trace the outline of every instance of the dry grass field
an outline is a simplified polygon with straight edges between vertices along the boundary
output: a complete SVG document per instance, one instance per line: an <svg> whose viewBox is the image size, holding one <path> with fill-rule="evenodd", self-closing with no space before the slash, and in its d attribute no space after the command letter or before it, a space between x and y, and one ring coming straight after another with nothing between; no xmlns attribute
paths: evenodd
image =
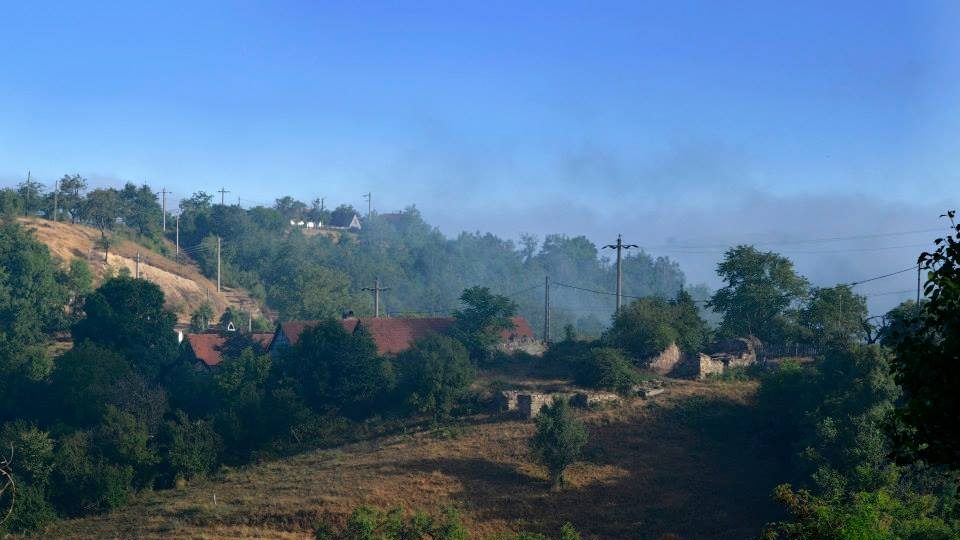
<svg viewBox="0 0 960 540"><path fill-rule="evenodd" d="M754 383L676 382L668 393L648 401L636 400L620 407L582 413L592 435L584 460L569 471L570 485L560 492L549 489L546 472L529 461L527 442L533 431L532 422L477 416L457 426L383 437L330 450L313 451L287 459L226 471L219 478L196 482L181 489L144 494L134 504L112 514L58 523L42 533L44 538L184 538L209 539L266 538L310 539L313 526L322 519L342 523L353 508L361 504L435 511L447 504L458 507L474 538L521 530L556 534L563 521L570 521L588 538L617 539L741 539L754 537L763 523L780 516L769 495L779 476L753 435L750 401L755 389Z"/></svg>
<svg viewBox="0 0 960 540"><path fill-rule="evenodd" d="M210 302L217 317L230 305L250 310L258 305L243 290L231 289L218 293L215 282L202 275L194 264L187 257L181 264L134 242L125 239L112 248L105 263L103 251L94 246L100 235L99 231L91 227L33 218L23 218L19 221L34 233L37 239L47 245L51 253L66 263L75 258L86 260L97 278L101 279L108 270L118 271L125 266L131 273L135 272L137 252L141 254L141 276L159 285L164 292L168 307L177 313L178 321L182 324L189 323L190 314L206 300ZM169 244L169 248L172 253L176 246ZM253 310L259 317L259 311Z"/></svg>

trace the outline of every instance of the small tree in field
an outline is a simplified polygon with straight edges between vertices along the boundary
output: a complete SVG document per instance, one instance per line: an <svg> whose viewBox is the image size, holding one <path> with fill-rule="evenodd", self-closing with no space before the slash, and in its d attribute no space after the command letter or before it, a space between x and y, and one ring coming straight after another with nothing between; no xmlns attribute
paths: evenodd
<svg viewBox="0 0 960 540"><path fill-rule="evenodd" d="M538 458L549 470L554 487L562 487L565 481L564 472L567 467L578 460L587 441L587 433L582 423L574 417L568 402L562 399L557 399L553 404L545 406L540 412L536 419L536 433L531 443L532 448Z"/></svg>

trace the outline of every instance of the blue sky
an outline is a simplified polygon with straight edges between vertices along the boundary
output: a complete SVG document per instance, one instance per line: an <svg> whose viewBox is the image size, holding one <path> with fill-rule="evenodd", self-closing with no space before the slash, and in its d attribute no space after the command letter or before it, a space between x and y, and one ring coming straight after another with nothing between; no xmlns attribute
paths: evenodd
<svg viewBox="0 0 960 540"><path fill-rule="evenodd" d="M0 184L16 184L29 171L48 184L65 172L79 172L101 186L143 180L181 196L225 186L246 205L286 195L363 205L362 194L372 190L376 209L388 212L414 203L445 232L488 230L514 238L519 232L584 234L603 242L620 232L653 252L677 257L692 281L710 281L717 254L670 248L754 241L798 251L798 240L937 228L937 214L956 205L960 176L960 6L930 2L471 2L170 2L4 3L0 32ZM929 233L810 244L794 255L799 269L821 284L852 280L910 265ZM875 293L909 288L909 277L876 284ZM899 294L877 297L880 306L900 299Z"/></svg>

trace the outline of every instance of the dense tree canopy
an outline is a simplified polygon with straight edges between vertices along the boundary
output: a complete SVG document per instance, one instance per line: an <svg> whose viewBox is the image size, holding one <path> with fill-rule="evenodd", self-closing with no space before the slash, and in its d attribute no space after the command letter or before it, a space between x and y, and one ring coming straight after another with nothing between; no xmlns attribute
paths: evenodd
<svg viewBox="0 0 960 540"><path fill-rule="evenodd" d="M759 251L753 246L740 245L727 251L723 260L717 265L717 273L727 284L714 294L708 306L724 315L719 332L728 337L755 336L764 341L781 342L788 331L789 324L784 317L788 309L794 308L807 292L808 284L806 279L796 273L790 260L776 253Z"/></svg>

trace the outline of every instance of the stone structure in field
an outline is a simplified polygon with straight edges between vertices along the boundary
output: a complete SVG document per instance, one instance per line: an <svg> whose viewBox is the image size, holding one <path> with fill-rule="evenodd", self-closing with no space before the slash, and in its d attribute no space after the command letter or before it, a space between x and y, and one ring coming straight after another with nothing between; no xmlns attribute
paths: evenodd
<svg viewBox="0 0 960 540"><path fill-rule="evenodd" d="M668 375L675 374L675 372L681 364L684 358L683 354L675 343L671 343L669 347L651 360L649 367L652 371L661 375Z"/></svg>
<svg viewBox="0 0 960 540"><path fill-rule="evenodd" d="M660 354L652 358L649 366L651 370L658 374L681 378L703 379L712 375L719 375L730 368L751 366L757 362L761 343L755 337L722 340L712 343L706 347L704 352L693 354L687 354L681 351L676 344L672 344Z"/></svg>

